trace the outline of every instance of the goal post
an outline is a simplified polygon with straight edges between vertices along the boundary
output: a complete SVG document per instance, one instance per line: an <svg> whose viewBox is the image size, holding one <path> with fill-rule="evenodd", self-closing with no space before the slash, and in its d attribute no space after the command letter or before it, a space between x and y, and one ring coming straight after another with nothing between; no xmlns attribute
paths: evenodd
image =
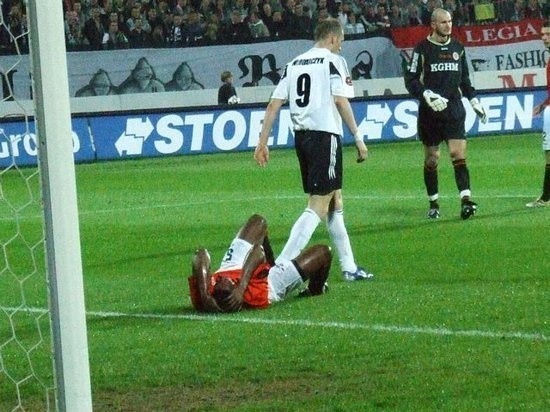
<svg viewBox="0 0 550 412"><path fill-rule="evenodd" d="M60 411L92 411L92 406L82 268L71 121L62 2L58 0L27 0L27 10L29 21L30 49L33 77L33 96L38 144L39 165L44 213L46 261L49 285L49 301L53 344L57 408Z"/></svg>

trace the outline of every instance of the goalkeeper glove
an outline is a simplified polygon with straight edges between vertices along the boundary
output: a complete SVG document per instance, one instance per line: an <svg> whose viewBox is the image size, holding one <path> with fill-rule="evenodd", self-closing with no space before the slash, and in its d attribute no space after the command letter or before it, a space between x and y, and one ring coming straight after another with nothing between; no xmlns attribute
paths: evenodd
<svg viewBox="0 0 550 412"><path fill-rule="evenodd" d="M444 110L447 106L448 99L447 99L436 93L428 89L423 92L423 96L426 101L432 110L438 112Z"/></svg>
<svg viewBox="0 0 550 412"><path fill-rule="evenodd" d="M470 101L470 103L477 116L478 116L481 122L485 124L487 121L487 116L486 112L484 108L480 103L478 99L474 97Z"/></svg>

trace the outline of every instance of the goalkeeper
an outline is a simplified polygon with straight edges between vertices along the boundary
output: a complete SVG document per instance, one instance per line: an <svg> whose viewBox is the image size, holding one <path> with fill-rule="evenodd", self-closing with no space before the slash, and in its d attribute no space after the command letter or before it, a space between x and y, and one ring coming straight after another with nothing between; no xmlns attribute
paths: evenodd
<svg viewBox="0 0 550 412"><path fill-rule="evenodd" d="M410 94L419 100L418 119L418 135L424 146L424 181L429 201L428 218L435 219L440 218L438 176L438 164L440 156L440 143L446 142L454 170L455 179L461 201L460 217L466 220L477 212L477 204L471 200L470 178L466 160L466 151L465 122L466 112L462 100L463 95L468 99L474 111L484 124L487 120L486 112L476 96L470 80L464 46L451 37L452 23L451 13L439 8L434 10L431 16L431 34L414 48L411 60L405 74L405 85Z"/></svg>
<svg viewBox="0 0 550 412"><path fill-rule="evenodd" d="M303 296L319 295L325 292L332 258L331 250L328 246L314 245L304 250L294 259L275 265L273 253L268 239L266 219L256 214L251 216L239 231L224 255L220 268L212 275L210 269L210 257L207 250L203 248L197 250L192 260L192 274L188 279L192 304L196 310L206 312L233 312L245 308L266 308L272 303L280 301L308 281L307 287L299 294Z"/></svg>

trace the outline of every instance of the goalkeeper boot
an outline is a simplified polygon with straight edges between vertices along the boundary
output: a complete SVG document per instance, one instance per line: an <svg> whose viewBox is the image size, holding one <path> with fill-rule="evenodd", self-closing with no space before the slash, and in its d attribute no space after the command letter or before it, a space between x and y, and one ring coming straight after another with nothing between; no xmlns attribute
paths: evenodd
<svg viewBox="0 0 550 412"><path fill-rule="evenodd" d="M476 203L469 200L464 200L462 201L461 212L461 217L464 221L465 220L472 216L476 213L477 209L477 205Z"/></svg>
<svg viewBox="0 0 550 412"><path fill-rule="evenodd" d="M430 219L438 219L440 218L439 205L436 201L430 201L430 206L427 214L427 218Z"/></svg>
<svg viewBox="0 0 550 412"><path fill-rule="evenodd" d="M344 281L352 281L371 280L374 278L374 274L367 270L358 266L355 272L343 271L342 274Z"/></svg>

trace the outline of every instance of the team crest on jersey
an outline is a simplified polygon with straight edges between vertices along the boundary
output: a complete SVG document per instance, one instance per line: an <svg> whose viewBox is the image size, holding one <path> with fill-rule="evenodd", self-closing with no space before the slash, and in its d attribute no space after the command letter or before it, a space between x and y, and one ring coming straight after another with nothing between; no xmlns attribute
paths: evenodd
<svg viewBox="0 0 550 412"><path fill-rule="evenodd" d="M345 80L345 81L348 86L352 86L352 80L350 76L347 76Z"/></svg>
<svg viewBox="0 0 550 412"><path fill-rule="evenodd" d="M452 56L455 61L458 61L459 59L459 54L457 52L453 52Z"/></svg>

